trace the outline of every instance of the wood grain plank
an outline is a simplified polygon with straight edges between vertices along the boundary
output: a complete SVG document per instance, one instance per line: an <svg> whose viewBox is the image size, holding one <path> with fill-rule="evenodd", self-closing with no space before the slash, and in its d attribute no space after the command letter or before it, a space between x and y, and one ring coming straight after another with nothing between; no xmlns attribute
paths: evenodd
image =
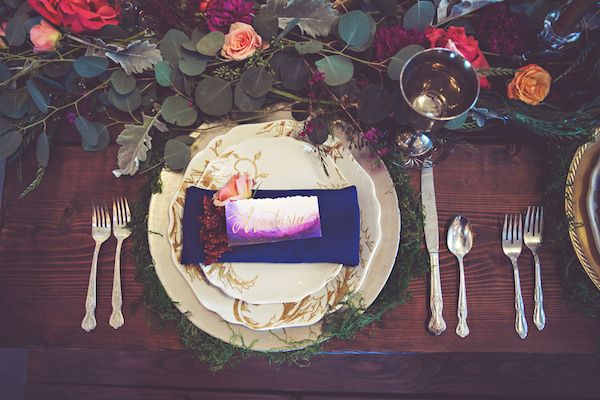
<svg viewBox="0 0 600 400"><path fill-rule="evenodd" d="M495 353L360 355L338 355L330 354L316 357L309 367L288 366L274 367L264 360L253 358L215 374L211 373L201 362L186 351L112 350L99 349L95 350L33 349L30 353L28 372L29 385L59 385L148 387L175 390L259 392L300 394L307 393L330 396L341 393L352 396L371 395L415 395L432 396L436 395L475 396L493 395L498 396L538 396L542 398L596 398L600 387L597 371L600 367L600 358L596 356L565 354L560 355Z"/></svg>
<svg viewBox="0 0 600 400"><path fill-rule="evenodd" d="M21 348L0 348L0 398L4 400L22 400L25 386L27 380L28 350Z"/></svg>

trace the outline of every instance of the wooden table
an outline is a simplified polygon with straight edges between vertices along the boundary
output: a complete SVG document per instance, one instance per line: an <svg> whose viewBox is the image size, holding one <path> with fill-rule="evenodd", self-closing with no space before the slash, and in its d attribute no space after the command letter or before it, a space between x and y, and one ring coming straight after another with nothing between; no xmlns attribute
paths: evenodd
<svg viewBox="0 0 600 400"><path fill-rule="evenodd" d="M470 335L465 340L455 336L458 275L456 260L441 244L441 268L447 330L440 338L427 333L428 302L427 281L418 278L411 283L412 301L387 314L381 323L367 328L352 341L336 341L326 344L327 353L316 358L309 368L272 366L257 357L213 375L185 349L171 325L159 330L148 326L143 310L133 313L127 308L140 297L143 287L134 280L135 265L132 254L124 255L122 275L126 324L116 331L107 324L111 310L112 271L116 241L111 238L102 248L99 259L97 329L87 334L80 328L94 243L90 235L91 202L124 195L133 201L145 179L141 177L115 179L110 171L115 167L117 146L113 144L102 153L83 153L77 136L70 131L52 146L52 157L42 186L22 201L17 198L24 185L18 183L14 166L7 167L0 227L0 344L2 355L27 369L26 398L54 399L138 398L138 392L149 398L205 398L318 399L334 394L345 397L387 397L452 395L477 398L482 395L598 398L600 389L600 360L594 355L600 342L600 323L566 306L554 255L546 249L541 252L547 326L542 332L537 331L531 319L533 308L533 260L528 250L520 258L523 293L530 335L523 341L514 332L513 279L509 260L503 255L500 244L500 220L503 213L518 212L540 201L545 159L540 142L515 146L485 144L472 148L458 145L449 159L435 170L436 187L441 237L445 237L445 225L456 213L469 217L476 233L474 249L466 259ZM28 154L25 164L27 181L35 170L34 155ZM11 373L19 375L16 366Z"/></svg>

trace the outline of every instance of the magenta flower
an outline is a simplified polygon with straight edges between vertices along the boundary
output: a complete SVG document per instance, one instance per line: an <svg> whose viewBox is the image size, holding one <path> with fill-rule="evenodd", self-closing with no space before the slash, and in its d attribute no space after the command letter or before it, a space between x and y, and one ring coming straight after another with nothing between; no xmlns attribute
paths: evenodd
<svg viewBox="0 0 600 400"><path fill-rule="evenodd" d="M242 22L247 24L251 24L253 20L253 2L246 0L211 0L206 7L206 18L208 28L212 31L221 31L225 33L228 33L230 25L236 22Z"/></svg>
<svg viewBox="0 0 600 400"><path fill-rule="evenodd" d="M525 50L525 40L527 33L528 25L527 18L522 14L515 14L511 12L509 6L504 3L498 3L488 6L477 12L472 20L472 25L475 29L477 38L482 48L486 50L508 56L522 54Z"/></svg>
<svg viewBox="0 0 600 400"><path fill-rule="evenodd" d="M377 29L373 44L377 61L383 61L395 55L400 50L408 45L414 44L425 45L425 37L423 33L412 29L407 30L398 25L382 27Z"/></svg>

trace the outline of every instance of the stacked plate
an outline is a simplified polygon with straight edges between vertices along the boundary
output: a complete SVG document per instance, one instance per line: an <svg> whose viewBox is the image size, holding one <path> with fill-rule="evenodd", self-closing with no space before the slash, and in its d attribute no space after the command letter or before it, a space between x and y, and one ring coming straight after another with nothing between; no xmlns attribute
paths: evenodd
<svg viewBox="0 0 600 400"><path fill-rule="evenodd" d="M289 350L303 347L320 335L320 321L326 315L339 309L341 301L351 293L360 293L367 305L371 304L387 280L396 256L400 228L396 194L385 167L376 167L372 158L359 155L367 165L362 166L339 139L331 140L319 152L314 146L295 138L301 127L296 121L282 120L268 123L236 126L225 134L215 136L207 143L198 143L198 151L191 161L183 177L168 171L162 173L163 193L155 195L151 202L149 222L149 240L157 274L171 298L193 323L206 332L228 342L261 350ZM328 263L302 264L241 263L221 263L209 265L183 265L179 262L182 249L182 221L186 190L192 186L214 190L223 186L237 172L246 172L253 176L262 189L339 189L352 185L356 186L361 214L360 265L352 267ZM387 221L382 231L382 220Z"/></svg>

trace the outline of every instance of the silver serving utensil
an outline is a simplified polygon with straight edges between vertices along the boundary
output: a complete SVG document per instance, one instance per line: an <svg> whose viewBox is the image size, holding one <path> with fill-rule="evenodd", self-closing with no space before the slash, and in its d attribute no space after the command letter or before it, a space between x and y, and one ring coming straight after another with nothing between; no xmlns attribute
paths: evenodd
<svg viewBox="0 0 600 400"><path fill-rule="evenodd" d="M458 215L454 218L448 230L447 239L447 246L451 253L456 256L459 263L460 280L459 287L459 294L457 315L459 320L456 330L457 335L464 339L469 333L469 328L467 324L467 314L466 285L465 280L463 258L471 249L473 244L473 234L471 226L466 217Z"/></svg>
<svg viewBox="0 0 600 400"><path fill-rule="evenodd" d="M430 306L432 315L428 325L428 328L431 333L437 336L444 332L446 328L446 324L442 316L443 304L439 266L439 241L438 220L435 196L433 169L431 159L426 159L421 174L421 191L422 201L425 217L425 224L424 229L426 245L430 255L431 273L431 283Z"/></svg>

